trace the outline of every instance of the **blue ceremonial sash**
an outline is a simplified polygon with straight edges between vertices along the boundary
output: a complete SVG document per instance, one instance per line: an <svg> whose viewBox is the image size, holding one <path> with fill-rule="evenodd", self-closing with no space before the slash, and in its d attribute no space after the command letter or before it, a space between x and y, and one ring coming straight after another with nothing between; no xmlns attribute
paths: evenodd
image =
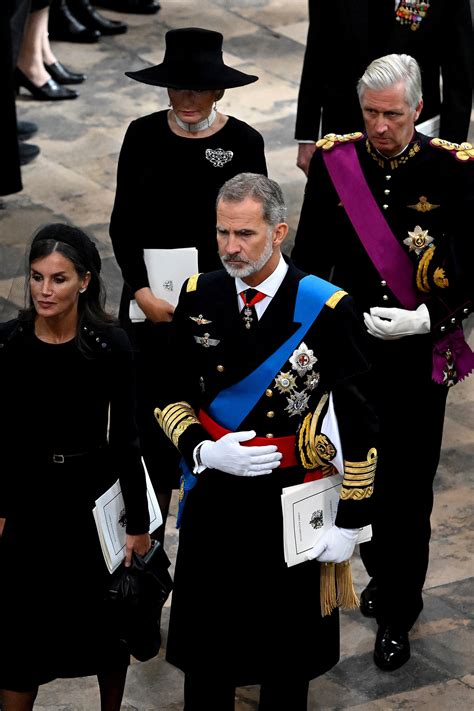
<svg viewBox="0 0 474 711"><path fill-rule="evenodd" d="M241 423L259 400L263 390L273 379L311 327L326 302L340 288L313 275L307 275L299 282L292 322L300 323L299 329L256 369L242 380L223 390L217 395L207 410L210 416L226 429L237 431ZM183 509L188 493L196 483L197 479L182 457L180 464L181 471L180 498L176 525L179 529Z"/></svg>
<svg viewBox="0 0 474 711"><path fill-rule="evenodd" d="M206 410L211 417L224 427L233 431L237 431L239 426L261 397L262 391L273 379L304 337L315 320L326 302L340 288L313 275L307 275L299 283L294 310L293 321L301 324L296 332L286 341L266 360L255 370L241 381L221 391Z"/></svg>

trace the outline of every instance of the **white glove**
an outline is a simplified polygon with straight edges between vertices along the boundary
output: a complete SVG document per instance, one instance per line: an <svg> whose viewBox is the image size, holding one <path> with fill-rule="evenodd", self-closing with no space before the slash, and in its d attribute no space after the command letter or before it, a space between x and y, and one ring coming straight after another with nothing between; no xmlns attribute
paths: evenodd
<svg viewBox="0 0 474 711"><path fill-rule="evenodd" d="M351 558L360 529L349 529L332 526L321 538L315 545L307 555L308 560L316 559L321 562L325 562L340 563Z"/></svg>
<svg viewBox="0 0 474 711"><path fill-rule="evenodd" d="M375 307L370 308L370 314L364 312L364 321L368 332L374 337L385 340L394 340L408 335L425 334L430 332L430 319L429 312L425 304L421 304L416 310L410 310L395 308Z"/></svg>
<svg viewBox="0 0 474 711"><path fill-rule="evenodd" d="M248 441L256 436L255 431L227 433L216 442L205 440L200 448L199 455L202 464L207 468L220 470L238 476L256 476L270 474L272 470L279 466L282 456L275 445L261 446L241 446L240 442Z"/></svg>

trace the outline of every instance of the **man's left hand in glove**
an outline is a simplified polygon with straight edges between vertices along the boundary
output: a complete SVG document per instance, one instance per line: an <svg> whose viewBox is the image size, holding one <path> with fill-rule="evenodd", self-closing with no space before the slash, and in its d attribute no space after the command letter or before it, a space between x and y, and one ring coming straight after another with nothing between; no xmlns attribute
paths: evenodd
<svg viewBox="0 0 474 711"><path fill-rule="evenodd" d="M375 307L370 308L370 313L364 313L364 321L368 332L375 337L384 340L394 340L410 335L425 334L430 332L430 317L429 312L425 304L421 304L416 310L410 310L397 308Z"/></svg>

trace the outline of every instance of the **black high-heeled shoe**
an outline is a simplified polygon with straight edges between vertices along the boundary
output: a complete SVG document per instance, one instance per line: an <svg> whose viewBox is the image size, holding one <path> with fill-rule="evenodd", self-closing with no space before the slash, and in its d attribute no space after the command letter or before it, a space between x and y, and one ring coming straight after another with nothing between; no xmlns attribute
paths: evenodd
<svg viewBox="0 0 474 711"><path fill-rule="evenodd" d="M39 87L32 83L18 67L15 70L15 81L17 94L20 94L20 87L26 88L35 99L45 101L74 99L80 96L78 92L59 85L54 79L50 78L46 83Z"/></svg>
<svg viewBox="0 0 474 711"><path fill-rule="evenodd" d="M116 20L112 20L100 14L91 4L88 0L67 0L67 5L70 11L76 19L88 29L99 31L101 35L116 35L125 33L129 29L126 23Z"/></svg>
<svg viewBox="0 0 474 711"><path fill-rule="evenodd" d="M78 84L83 82L86 78L85 74L73 72L65 67L61 62L57 61L55 63L49 64L44 64L45 68L51 76L57 83L62 85L71 84Z"/></svg>

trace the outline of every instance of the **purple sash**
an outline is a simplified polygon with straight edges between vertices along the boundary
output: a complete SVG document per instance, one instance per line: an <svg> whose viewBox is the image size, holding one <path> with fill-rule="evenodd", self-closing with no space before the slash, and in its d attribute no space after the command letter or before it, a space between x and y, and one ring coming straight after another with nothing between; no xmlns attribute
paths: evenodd
<svg viewBox="0 0 474 711"><path fill-rule="evenodd" d="M324 161L335 188L360 240L376 269L400 302L407 309L414 310L423 300L414 287L413 280L414 265L394 235L378 206L365 178L353 143L346 143L344 150L329 150L323 152ZM435 382L449 386L469 375L474 368L474 355L466 342L461 328L457 328L443 336L434 343L432 377Z"/></svg>
<svg viewBox="0 0 474 711"><path fill-rule="evenodd" d="M413 264L409 257L397 240L380 210L367 183L359 162L354 143L346 143L343 150L324 151L323 157L330 176L351 222L372 262L382 278L404 307L411 310L416 309L421 300L413 285Z"/></svg>

